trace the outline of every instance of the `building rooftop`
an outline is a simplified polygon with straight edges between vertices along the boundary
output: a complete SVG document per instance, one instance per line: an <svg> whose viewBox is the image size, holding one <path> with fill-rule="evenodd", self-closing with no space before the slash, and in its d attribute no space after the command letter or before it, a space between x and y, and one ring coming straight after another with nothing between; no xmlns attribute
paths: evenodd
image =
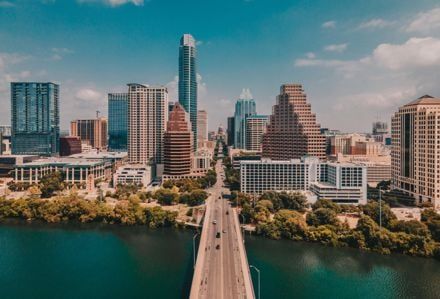
<svg viewBox="0 0 440 299"><path fill-rule="evenodd" d="M183 34L183 36L181 38L180 44L183 46L188 46L195 47L196 45L196 43L194 37L190 34Z"/></svg>
<svg viewBox="0 0 440 299"><path fill-rule="evenodd" d="M429 95L425 95L421 97L403 106L421 105L440 105L440 100L439 98L435 98Z"/></svg>
<svg viewBox="0 0 440 299"><path fill-rule="evenodd" d="M247 119L267 119L270 117L267 115L250 115L252 116L248 116Z"/></svg>
<svg viewBox="0 0 440 299"><path fill-rule="evenodd" d="M34 157L40 157L37 155L20 155L16 154L18 155L0 155L0 158L19 158Z"/></svg>
<svg viewBox="0 0 440 299"><path fill-rule="evenodd" d="M25 163L21 165L17 165L17 167L41 166L48 165L63 167L87 166L92 166L99 165L103 163L103 161L98 159L94 160L88 159L79 159L67 157L65 158L52 157L50 158L46 158L35 160L31 162Z"/></svg>
<svg viewBox="0 0 440 299"><path fill-rule="evenodd" d="M128 152L116 152L96 151L89 151L91 152L87 152L76 154L69 156L69 158L84 159L123 159L128 156Z"/></svg>

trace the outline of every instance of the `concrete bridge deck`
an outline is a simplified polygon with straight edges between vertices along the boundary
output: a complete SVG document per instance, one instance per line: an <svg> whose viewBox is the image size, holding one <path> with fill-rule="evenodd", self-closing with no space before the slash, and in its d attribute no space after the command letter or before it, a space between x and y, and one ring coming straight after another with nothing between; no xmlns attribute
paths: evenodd
<svg viewBox="0 0 440 299"><path fill-rule="evenodd" d="M232 209L227 201L222 198L222 193L228 191L222 187L222 177L224 173L221 161L217 161L216 170L218 177L217 183L210 190L211 195L206 203L206 211L199 246L190 295L191 299L207 298L211 299L220 298L255 298L250 272L237 213L235 209Z"/></svg>

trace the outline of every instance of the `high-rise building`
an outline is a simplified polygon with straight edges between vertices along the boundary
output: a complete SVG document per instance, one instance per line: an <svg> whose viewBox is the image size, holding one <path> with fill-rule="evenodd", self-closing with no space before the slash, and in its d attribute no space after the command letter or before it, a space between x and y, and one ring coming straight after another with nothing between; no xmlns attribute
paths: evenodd
<svg viewBox="0 0 440 299"><path fill-rule="evenodd" d="M82 143L84 143L90 146L95 149L102 150L107 149L107 119L102 117L101 118L91 119L83 119L71 121L70 132L70 136L75 136L80 138Z"/></svg>
<svg viewBox="0 0 440 299"><path fill-rule="evenodd" d="M425 95L399 108L392 118L391 123L392 140L391 151L392 179L392 188L402 191L414 197L417 202L431 202L436 208L440 207L440 138L440 99Z"/></svg>
<svg viewBox="0 0 440 299"><path fill-rule="evenodd" d="M267 126L269 118L267 115L255 115L249 116L246 120L246 149L251 151L255 151L262 152L262 139L263 135L266 131Z"/></svg>
<svg viewBox="0 0 440 299"><path fill-rule="evenodd" d="M235 118L233 117L228 117L227 120L227 145L230 146L234 146L235 128Z"/></svg>
<svg viewBox="0 0 440 299"><path fill-rule="evenodd" d="M59 120L59 85L52 83L22 82L11 82L11 108L12 140L12 154L57 155L59 152L59 137L60 131Z"/></svg>
<svg viewBox="0 0 440 299"><path fill-rule="evenodd" d="M197 137L198 141L206 141L208 138L208 116L207 111L203 110L199 110L198 112L197 121L197 133L198 133Z"/></svg>
<svg viewBox="0 0 440 299"><path fill-rule="evenodd" d="M185 34L181 37L179 51L179 73L178 90L179 102L190 116L190 119L193 136L198 136L197 131L197 113L198 109L197 94L196 48L196 44L195 40L191 34ZM193 150L197 150L197 138L194 138L194 145Z"/></svg>
<svg viewBox="0 0 440 299"><path fill-rule="evenodd" d="M372 134L375 135L381 135L388 134L388 123L379 121L375 121L377 122L373 122L372 129Z"/></svg>
<svg viewBox="0 0 440 299"><path fill-rule="evenodd" d="M190 174L193 161L192 149L193 141L193 136L187 112L185 110L180 104L176 103L173 109L170 113L166 131L164 137L164 174L170 176L177 176Z"/></svg>
<svg viewBox="0 0 440 299"><path fill-rule="evenodd" d="M11 134L11 126L5 125L0 125L0 133L4 136L9 136L10 138Z"/></svg>
<svg viewBox="0 0 440 299"><path fill-rule="evenodd" d="M11 153L10 151L11 131L11 126L4 125L0 125L0 155L6 154L10 154Z"/></svg>
<svg viewBox="0 0 440 299"><path fill-rule="evenodd" d="M163 147L164 133L166 129L166 125L168 118L168 92L166 87L161 86L157 87L133 83L128 85L128 150L129 162L142 164L149 163L162 164L163 158Z"/></svg>
<svg viewBox="0 0 440 299"><path fill-rule="evenodd" d="M304 157L301 159L280 160L274 161L270 159L252 160L242 160L240 163L240 182L241 192L256 195L262 194L267 191L310 191L315 194L317 199L325 198L341 204L367 204L367 169L365 165L349 163L334 163L322 161L315 157Z"/></svg>
<svg viewBox="0 0 440 299"><path fill-rule="evenodd" d="M65 137L60 137L60 156L68 156L81 153L82 151L81 139L79 137L73 136L63 136Z"/></svg>
<svg viewBox="0 0 440 299"><path fill-rule="evenodd" d="M108 135L109 139L108 142L108 146L110 151L127 151L128 120L128 93L109 93L108 96Z"/></svg>
<svg viewBox="0 0 440 299"><path fill-rule="evenodd" d="M277 102L273 107L266 133L263 137L263 157L271 158L275 160L298 159L305 155L314 156L322 159L326 158L325 152L326 146L325 138L320 131L320 126L316 121L316 116L311 110L311 105L307 102L306 95L300 84L283 84L280 89L280 95L277 96Z"/></svg>
<svg viewBox="0 0 440 299"><path fill-rule="evenodd" d="M234 126L235 131L234 136L234 142L235 148L242 149L246 149L246 120L248 117L256 114L256 104L249 89L243 89L241 94L235 105L235 109L234 118L235 119Z"/></svg>

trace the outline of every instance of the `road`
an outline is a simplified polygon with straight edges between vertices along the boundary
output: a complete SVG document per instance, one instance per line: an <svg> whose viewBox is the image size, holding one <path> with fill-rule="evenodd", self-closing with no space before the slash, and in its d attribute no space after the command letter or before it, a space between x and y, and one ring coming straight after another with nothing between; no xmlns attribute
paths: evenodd
<svg viewBox="0 0 440 299"><path fill-rule="evenodd" d="M236 212L230 206L227 200L222 198L222 194L229 191L222 187L224 174L223 166L220 159L216 166L216 170L218 179L216 184L210 190L211 196L207 201L205 218L191 291L190 298L229 298L254 298L253 289L251 283L248 264Z"/></svg>

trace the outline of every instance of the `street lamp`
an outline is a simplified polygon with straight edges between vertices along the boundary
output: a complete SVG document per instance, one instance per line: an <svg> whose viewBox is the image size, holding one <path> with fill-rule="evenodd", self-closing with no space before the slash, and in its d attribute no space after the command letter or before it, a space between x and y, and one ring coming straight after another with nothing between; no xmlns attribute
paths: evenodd
<svg viewBox="0 0 440 299"><path fill-rule="evenodd" d="M381 186L379 186L379 218L380 230L382 227L382 215L381 200L381 192L382 194Z"/></svg>
<svg viewBox="0 0 440 299"><path fill-rule="evenodd" d="M261 292L261 287L260 282L261 284L260 277L260 270L256 267L252 265L250 265L250 269L251 268L255 269L258 275L258 297L256 298L261 299L261 295L260 290Z"/></svg>
<svg viewBox="0 0 440 299"><path fill-rule="evenodd" d="M243 244L245 244L245 228L244 230L245 219L244 215L240 213L239 215L242 217L242 221L243 225L241 226L242 228L242 232Z"/></svg>
<svg viewBox="0 0 440 299"><path fill-rule="evenodd" d="M195 254L195 240L198 235L198 232L196 232L196 233L193 237L193 268L195 268L196 259Z"/></svg>

